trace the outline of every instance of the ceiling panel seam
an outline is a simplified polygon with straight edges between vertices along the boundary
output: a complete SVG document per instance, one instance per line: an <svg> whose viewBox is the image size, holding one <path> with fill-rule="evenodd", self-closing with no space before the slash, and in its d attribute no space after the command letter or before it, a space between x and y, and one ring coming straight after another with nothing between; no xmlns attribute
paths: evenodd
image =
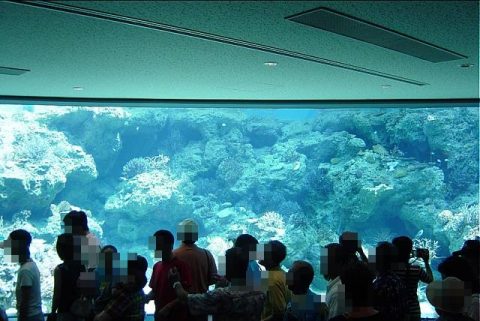
<svg viewBox="0 0 480 321"><path fill-rule="evenodd" d="M275 109L296 108L322 109L327 108L359 108L366 107L370 108L374 107L381 108L430 108L479 107L480 102L479 98L471 99L460 98L438 99L345 99L334 100L330 99L310 100L280 100L222 99L171 99L119 98L92 98L32 96L16 96L0 95L0 109L2 104L45 105L68 106L93 106L144 107L167 108L188 108L192 107L199 108L267 108Z"/></svg>
<svg viewBox="0 0 480 321"><path fill-rule="evenodd" d="M418 86L430 85L428 83L409 78L341 62L303 53L242 40L176 26L111 13L74 6L57 3L42 1L41 2L31 1L15 2L17 1L7 1L17 5L21 5L50 10L104 20L139 27L170 33L177 34L189 37L250 49L282 56L321 64L370 75Z"/></svg>

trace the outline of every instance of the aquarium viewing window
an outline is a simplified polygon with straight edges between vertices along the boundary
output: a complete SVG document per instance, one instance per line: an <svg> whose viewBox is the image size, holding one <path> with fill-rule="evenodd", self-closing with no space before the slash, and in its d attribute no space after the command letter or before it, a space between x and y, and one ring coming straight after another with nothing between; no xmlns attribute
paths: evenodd
<svg viewBox="0 0 480 321"><path fill-rule="evenodd" d="M23 105L0 105L0 237L6 238L9 232L20 227L29 230L34 238L31 249L33 258L40 267L44 312L50 311L53 286L52 270L60 262L53 241L62 232L61 217L71 209L80 208L88 212L90 229L105 244L114 244L122 254L133 252L146 256L153 266L153 253L148 247L148 237L161 227L175 232L177 223L186 218L194 218L200 225L199 245L210 250L218 261L239 234L248 232L262 241L277 239L285 243L289 252L283 266L288 268L294 260L305 259L315 266L314 291L324 292L326 284L319 272L320 247L338 240L339 234L346 230L357 231L367 251L378 242L402 235L413 237L415 246L430 249L434 271L440 260L461 247L464 240L479 237L479 109L474 107L416 108L311 109L173 108L80 107ZM0 251L0 304L14 314L16 266L5 262ZM418 288L424 317L435 313L426 301L424 288Z"/></svg>

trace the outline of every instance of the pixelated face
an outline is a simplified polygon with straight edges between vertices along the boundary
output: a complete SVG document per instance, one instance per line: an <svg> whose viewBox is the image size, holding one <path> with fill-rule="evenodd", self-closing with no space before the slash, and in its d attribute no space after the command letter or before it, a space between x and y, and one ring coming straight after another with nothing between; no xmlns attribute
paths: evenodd
<svg viewBox="0 0 480 321"><path fill-rule="evenodd" d="M104 269L106 274L114 274L114 269L119 267L120 265L120 253L115 253L112 251L106 251L104 252L99 254L99 267Z"/></svg>
<svg viewBox="0 0 480 321"><path fill-rule="evenodd" d="M298 263L294 263L287 273L286 276L286 281L287 285L290 290L295 292L295 290L300 289L305 286L304 281L302 281L299 272L302 267L302 265Z"/></svg>
<svg viewBox="0 0 480 321"><path fill-rule="evenodd" d="M324 276L325 280L329 274L328 261L329 263L328 253L328 249L323 247L322 247L320 251L320 273Z"/></svg>
<svg viewBox="0 0 480 321"><path fill-rule="evenodd" d="M77 235L81 235L85 234L85 232L81 226L68 224L63 224L64 233Z"/></svg>
<svg viewBox="0 0 480 321"><path fill-rule="evenodd" d="M286 281L288 288L292 291L294 291L295 286L295 265L293 265L288 271L286 275Z"/></svg>
<svg viewBox="0 0 480 321"><path fill-rule="evenodd" d="M163 237L159 237L151 236L153 237L149 237L149 248L154 251L154 254L155 258L160 259L170 256L172 252L173 248L173 244L168 243L170 242L165 241Z"/></svg>
<svg viewBox="0 0 480 321"><path fill-rule="evenodd" d="M99 255L100 251L98 243L96 243L95 239L89 238L85 236L81 235L75 235L74 238L75 249L74 260L81 262L83 264L90 266L98 266Z"/></svg>
<svg viewBox="0 0 480 321"><path fill-rule="evenodd" d="M8 239L4 241L4 256L7 262L12 263L16 263L20 262L20 257L24 254L27 247L24 241L13 240L9 238Z"/></svg>
<svg viewBox="0 0 480 321"><path fill-rule="evenodd" d="M198 228L196 225L190 224L179 224L177 230L177 239L183 241L187 241L196 242L198 239Z"/></svg>
<svg viewBox="0 0 480 321"><path fill-rule="evenodd" d="M259 262L260 264L264 266L268 266L272 264L272 248L270 244L266 244L260 245L260 243L257 247L257 251Z"/></svg>
<svg viewBox="0 0 480 321"><path fill-rule="evenodd" d="M226 269L226 257L224 255L220 255L218 258L218 271L219 275L226 275L227 270Z"/></svg>

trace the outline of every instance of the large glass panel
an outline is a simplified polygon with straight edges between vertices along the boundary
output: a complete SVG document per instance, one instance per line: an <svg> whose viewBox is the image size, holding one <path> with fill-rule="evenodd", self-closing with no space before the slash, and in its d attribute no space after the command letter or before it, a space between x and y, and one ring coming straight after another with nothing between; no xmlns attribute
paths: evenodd
<svg viewBox="0 0 480 321"><path fill-rule="evenodd" d="M44 310L49 311L53 285L52 271L59 262L54 245L55 238L61 231L61 217L74 207L88 211L90 229L105 244L114 244L122 253L135 252L146 256L153 265L153 254L148 248L148 237L161 227L175 232L177 223L184 218L194 218L200 225L199 245L208 248L218 259L232 244L232 240L241 233L250 233L260 240L279 239L287 245L288 255L283 265L288 268L294 260L305 259L314 265L316 274L313 286L319 292L325 291L325 282L319 271L320 246L337 241L340 233L346 230L358 231L366 250L382 240L391 240L394 236L407 235L415 239L415 246L430 249L434 270L440 260L462 246L464 240L478 237L479 121L478 108L410 109L406 108L329 110L112 108L0 105L0 237L6 238L13 229L24 228L33 234L32 255L41 269ZM16 266L6 263L0 250L0 304L14 312ZM425 301L424 288L419 290L424 316L432 311Z"/></svg>

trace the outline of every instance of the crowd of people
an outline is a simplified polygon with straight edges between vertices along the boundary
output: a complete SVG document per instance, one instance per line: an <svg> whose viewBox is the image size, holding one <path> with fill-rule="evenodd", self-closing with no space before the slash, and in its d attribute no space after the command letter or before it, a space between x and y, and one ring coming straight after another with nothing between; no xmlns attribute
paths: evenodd
<svg viewBox="0 0 480 321"><path fill-rule="evenodd" d="M412 240L404 235L378 243L372 254L366 257L356 232L344 232L337 243L332 243L321 248L320 272L327 281L326 295L318 295L309 288L315 276L312 264L306 261L295 261L286 272L282 264L287 254L287 247L276 239L261 245L253 235L240 234L219 264L219 270L211 253L195 244L198 239L198 224L189 218L178 225L177 238L182 244L174 250L175 236L168 230L157 230L150 239L151 248L159 262L154 264L151 278L147 279L148 260L137 254L128 254L128 260L123 263L114 245L100 246L99 240L89 231L87 217L83 211L71 211L64 218L65 232L57 237L56 250L62 262L53 270L54 284L51 312L47 316L47 321L141 321L145 319L145 305L153 299L155 306L155 321L206 321L210 314L216 321L342 321L346 320L367 321L420 321L420 307L417 291L419 282L427 283L426 297L435 308L441 321L479 321L479 268L480 240L470 240L437 267L442 279L434 281L428 249L414 249ZM6 257L20 265L16 286L16 307L18 321L43 321L40 273L30 254L31 235L27 231L20 229L11 232L2 245ZM152 291L144 293L147 283ZM0 320L6 320L6 316L2 311Z"/></svg>

